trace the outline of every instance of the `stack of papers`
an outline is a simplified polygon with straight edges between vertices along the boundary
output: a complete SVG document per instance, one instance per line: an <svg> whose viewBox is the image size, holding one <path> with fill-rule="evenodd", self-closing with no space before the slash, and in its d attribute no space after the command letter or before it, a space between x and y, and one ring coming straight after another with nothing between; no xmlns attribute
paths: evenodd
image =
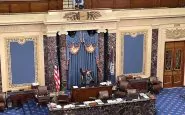
<svg viewBox="0 0 185 115"><path fill-rule="evenodd" d="M64 105L64 109L71 108L75 108L75 105L71 104L67 104L69 105Z"/></svg>
<svg viewBox="0 0 185 115"><path fill-rule="evenodd" d="M94 101L100 105L103 105L104 103L103 104L102 100L98 99Z"/></svg>
<svg viewBox="0 0 185 115"><path fill-rule="evenodd" d="M61 105L57 105L56 107L57 109L61 109L62 108Z"/></svg>
<svg viewBox="0 0 185 115"><path fill-rule="evenodd" d="M57 105L56 103L51 103L49 104L48 105L48 106L50 109L57 110L62 108L61 105Z"/></svg>
<svg viewBox="0 0 185 115"><path fill-rule="evenodd" d="M51 103L50 102L49 107L54 108L58 105L55 103Z"/></svg>
<svg viewBox="0 0 185 115"><path fill-rule="evenodd" d="M145 99L149 99L149 98L146 94L142 93L140 93L140 96L144 97Z"/></svg>
<svg viewBox="0 0 185 115"><path fill-rule="evenodd" d="M86 105L82 104L77 106L81 107L86 107Z"/></svg>
<svg viewBox="0 0 185 115"><path fill-rule="evenodd" d="M73 86L73 88L78 88L78 86Z"/></svg>
<svg viewBox="0 0 185 115"><path fill-rule="evenodd" d="M106 85L108 83L106 82L101 82L100 85Z"/></svg>
<svg viewBox="0 0 185 115"><path fill-rule="evenodd" d="M89 106L90 103L95 103L95 101L84 101L84 103L83 101L84 105Z"/></svg>
<svg viewBox="0 0 185 115"><path fill-rule="evenodd" d="M122 98L118 98L115 100L119 103L123 101L123 99Z"/></svg>
<svg viewBox="0 0 185 115"><path fill-rule="evenodd" d="M124 101L122 98L117 98L114 100L107 100L108 103L115 104L120 103Z"/></svg>
<svg viewBox="0 0 185 115"><path fill-rule="evenodd" d="M108 103L112 104L116 104L118 102L115 100L107 100Z"/></svg>

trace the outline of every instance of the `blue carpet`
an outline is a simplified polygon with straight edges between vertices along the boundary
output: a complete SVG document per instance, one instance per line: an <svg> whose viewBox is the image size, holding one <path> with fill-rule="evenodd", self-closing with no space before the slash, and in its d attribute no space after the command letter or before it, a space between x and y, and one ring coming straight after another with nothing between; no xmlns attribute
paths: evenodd
<svg viewBox="0 0 185 115"><path fill-rule="evenodd" d="M185 88L181 88L183 87L179 88L174 88L168 89L164 89L158 94L160 95L157 95L156 103L156 107L157 115L185 115L185 97L183 97L183 95L185 96Z"/></svg>
<svg viewBox="0 0 185 115"><path fill-rule="evenodd" d="M161 90L161 92L157 95L156 104L156 109L157 115L185 115L185 88L174 88L170 89L165 89ZM38 106L37 107L36 102L32 101L34 100L29 100L28 102L24 104L22 108L12 108L7 109L3 112L0 112L0 115L48 115L48 110L47 106ZM184 98L183 96L184 94Z"/></svg>
<svg viewBox="0 0 185 115"><path fill-rule="evenodd" d="M6 111L0 113L0 115L48 115L49 111L47 107L48 106L37 106L36 102L32 101L34 100L29 100L28 102L23 105L23 107L19 108L9 108L5 110Z"/></svg>

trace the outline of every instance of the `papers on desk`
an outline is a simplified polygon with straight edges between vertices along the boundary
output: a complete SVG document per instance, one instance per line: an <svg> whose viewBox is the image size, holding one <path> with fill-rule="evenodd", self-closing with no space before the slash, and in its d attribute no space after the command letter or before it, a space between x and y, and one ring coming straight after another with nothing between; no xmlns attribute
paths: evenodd
<svg viewBox="0 0 185 115"><path fill-rule="evenodd" d="M73 108L75 108L75 105L73 104L67 104L69 105L64 105L64 109Z"/></svg>
<svg viewBox="0 0 185 115"><path fill-rule="evenodd" d="M108 85L106 86L112 85L111 81L106 81L108 82L101 82L100 85Z"/></svg>
<svg viewBox="0 0 185 115"><path fill-rule="evenodd" d="M85 104L83 105L90 106L90 104L95 103L97 102L94 101L84 101L83 103Z"/></svg>
<svg viewBox="0 0 185 115"><path fill-rule="evenodd" d="M81 107L86 107L86 105L82 104L77 106Z"/></svg>
<svg viewBox="0 0 185 115"><path fill-rule="evenodd" d="M51 103L49 104L48 105L48 106L50 109L57 110L62 108L61 105L57 105L56 103Z"/></svg>
<svg viewBox="0 0 185 115"><path fill-rule="evenodd" d="M118 102L115 100L107 100L107 103L112 104L116 104Z"/></svg>
<svg viewBox="0 0 185 115"><path fill-rule="evenodd" d="M116 98L118 99L111 100L107 100L107 103L114 104L115 104L123 102L123 99L121 98Z"/></svg>
<svg viewBox="0 0 185 115"><path fill-rule="evenodd" d="M104 103L103 104L102 100L98 99L94 101L100 105L103 105Z"/></svg>
<svg viewBox="0 0 185 115"><path fill-rule="evenodd" d="M74 89L79 87L77 86L73 86Z"/></svg>
<svg viewBox="0 0 185 115"><path fill-rule="evenodd" d="M106 85L108 83L104 82L101 82L100 85Z"/></svg>
<svg viewBox="0 0 185 115"><path fill-rule="evenodd" d="M123 99L122 98L118 98L115 100L119 103L123 101Z"/></svg>
<svg viewBox="0 0 185 115"><path fill-rule="evenodd" d="M142 93L140 93L140 96L144 97L145 99L149 99L149 98L146 94Z"/></svg>
<svg viewBox="0 0 185 115"><path fill-rule="evenodd" d="M61 109L62 108L61 105L57 105L56 108Z"/></svg>

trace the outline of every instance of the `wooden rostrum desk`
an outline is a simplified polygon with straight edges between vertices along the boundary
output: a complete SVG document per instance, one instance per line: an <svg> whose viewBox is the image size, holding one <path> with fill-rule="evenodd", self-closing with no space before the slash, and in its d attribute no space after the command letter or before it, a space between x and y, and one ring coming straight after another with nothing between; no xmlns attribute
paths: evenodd
<svg viewBox="0 0 185 115"><path fill-rule="evenodd" d="M109 96L113 95L112 94L112 86L100 86L98 87L92 87L78 88L72 89L71 97L71 101L74 102L81 102L91 100L91 98L95 98L97 99L99 95L99 91L103 91L107 90L109 92Z"/></svg>

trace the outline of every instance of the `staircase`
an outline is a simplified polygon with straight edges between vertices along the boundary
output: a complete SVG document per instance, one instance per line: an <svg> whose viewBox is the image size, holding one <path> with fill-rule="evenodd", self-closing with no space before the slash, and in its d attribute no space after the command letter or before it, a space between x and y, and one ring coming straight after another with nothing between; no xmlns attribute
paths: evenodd
<svg viewBox="0 0 185 115"><path fill-rule="evenodd" d="M63 7L64 11L66 9L74 9L73 0L63 0Z"/></svg>

